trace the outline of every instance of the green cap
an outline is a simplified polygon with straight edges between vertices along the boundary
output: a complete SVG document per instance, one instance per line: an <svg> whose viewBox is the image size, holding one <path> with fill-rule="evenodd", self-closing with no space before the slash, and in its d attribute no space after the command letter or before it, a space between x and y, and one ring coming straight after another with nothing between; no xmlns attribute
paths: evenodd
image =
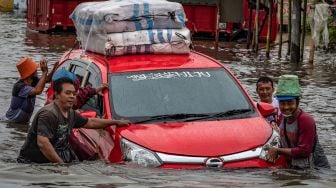
<svg viewBox="0 0 336 188"><path fill-rule="evenodd" d="M286 97L301 97L301 91L298 76L294 75L281 75L279 79L275 95L276 95L277 98Z"/></svg>

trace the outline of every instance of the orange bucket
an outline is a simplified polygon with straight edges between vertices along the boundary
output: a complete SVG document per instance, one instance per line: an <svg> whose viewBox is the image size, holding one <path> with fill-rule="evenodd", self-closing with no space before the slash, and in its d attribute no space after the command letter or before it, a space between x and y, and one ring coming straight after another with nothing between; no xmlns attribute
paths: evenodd
<svg viewBox="0 0 336 188"><path fill-rule="evenodd" d="M38 67L38 64L34 62L34 60L32 58L28 57L23 57L16 65L16 66L19 72L21 78L19 79L23 80L26 79L36 72Z"/></svg>

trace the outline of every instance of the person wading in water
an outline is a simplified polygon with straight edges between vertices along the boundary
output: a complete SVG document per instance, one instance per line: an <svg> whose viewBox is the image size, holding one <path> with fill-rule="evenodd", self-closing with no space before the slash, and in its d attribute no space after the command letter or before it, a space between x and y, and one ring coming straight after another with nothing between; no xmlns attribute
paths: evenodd
<svg viewBox="0 0 336 188"><path fill-rule="evenodd" d="M274 162L280 153L288 157L289 167L299 169L304 169L316 167L324 167L329 168L330 166L322 148L318 141L315 121L311 115L299 108L299 104L301 96L301 91L298 78L296 75L282 75L279 80L277 89L275 95L279 102L279 106L281 113L280 121L279 125L282 148L278 148L272 147L268 148L268 158L270 162Z"/></svg>
<svg viewBox="0 0 336 188"><path fill-rule="evenodd" d="M54 84L55 98L53 102L41 108L34 117L32 124L28 132L27 138L20 151L17 161L21 163L68 163L79 160L77 156L72 149L69 143L69 136L73 128L79 128L81 127L91 129L102 129L112 125L119 126L127 126L130 122L126 120L118 120L94 118L87 118L81 115L72 109L72 107L76 98L77 94L72 80L68 78L61 78L53 82Z"/></svg>
<svg viewBox="0 0 336 188"><path fill-rule="evenodd" d="M45 87L45 83L50 81L52 76L58 65L58 63L55 64L51 72L48 75L48 70L47 61L45 58L41 59L40 64L40 68L42 75L39 79L37 76L37 70L39 65L33 61L33 59L29 57L23 57L16 65L16 66L20 74L20 78L14 85L12 91L12 97L11 101L10 106L5 115L1 116L0 119L2 121L17 123L27 123L30 119L34 110L35 104L36 95L40 95Z"/></svg>

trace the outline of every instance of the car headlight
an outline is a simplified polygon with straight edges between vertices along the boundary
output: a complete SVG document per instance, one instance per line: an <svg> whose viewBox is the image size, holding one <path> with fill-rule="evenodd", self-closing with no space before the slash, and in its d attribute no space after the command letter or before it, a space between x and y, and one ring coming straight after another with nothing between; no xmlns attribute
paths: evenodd
<svg viewBox="0 0 336 188"><path fill-rule="evenodd" d="M267 157L268 151L264 149L270 147L277 147L279 148L281 143L280 140L280 136L278 132L274 130L273 129L272 135L268 141L263 145L259 158L262 158L260 159L266 160L266 155Z"/></svg>
<svg viewBox="0 0 336 188"><path fill-rule="evenodd" d="M123 159L126 161L130 161L138 164L142 166L149 167L157 167L161 165L161 163L159 157L157 157L157 155L151 151L146 149L127 140L123 138L121 140L121 148L123 155Z"/></svg>

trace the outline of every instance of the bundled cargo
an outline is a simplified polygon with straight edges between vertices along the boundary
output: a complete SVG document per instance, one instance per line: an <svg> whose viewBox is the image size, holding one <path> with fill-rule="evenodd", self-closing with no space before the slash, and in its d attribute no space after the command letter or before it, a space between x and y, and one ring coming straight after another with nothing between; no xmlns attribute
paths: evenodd
<svg viewBox="0 0 336 188"><path fill-rule="evenodd" d="M82 43L83 45L87 44L87 46L83 46L86 50L107 55L110 56L128 54L155 53L153 54L167 54L171 53L176 54L184 54L190 52L190 32L186 27L181 29L161 29L145 30L129 32L104 34L98 34L82 38Z"/></svg>
<svg viewBox="0 0 336 188"><path fill-rule="evenodd" d="M70 16L73 20L77 33L77 37L80 41L84 49L90 51L103 54L110 56L118 55L148 53L161 54L159 53L167 54L171 53L178 54L182 54L189 53L191 41L190 36L190 31L185 26L185 14L182 5L178 3L161 0L112 0L108 1L80 3Z"/></svg>
<svg viewBox="0 0 336 188"><path fill-rule="evenodd" d="M174 2L170 2L163 0L109 0L111 1L95 2L88 2L79 4L70 16L74 23L77 30L82 32L107 33L135 31L149 29L165 29L167 28L176 29L185 27L185 14L181 4Z"/></svg>

